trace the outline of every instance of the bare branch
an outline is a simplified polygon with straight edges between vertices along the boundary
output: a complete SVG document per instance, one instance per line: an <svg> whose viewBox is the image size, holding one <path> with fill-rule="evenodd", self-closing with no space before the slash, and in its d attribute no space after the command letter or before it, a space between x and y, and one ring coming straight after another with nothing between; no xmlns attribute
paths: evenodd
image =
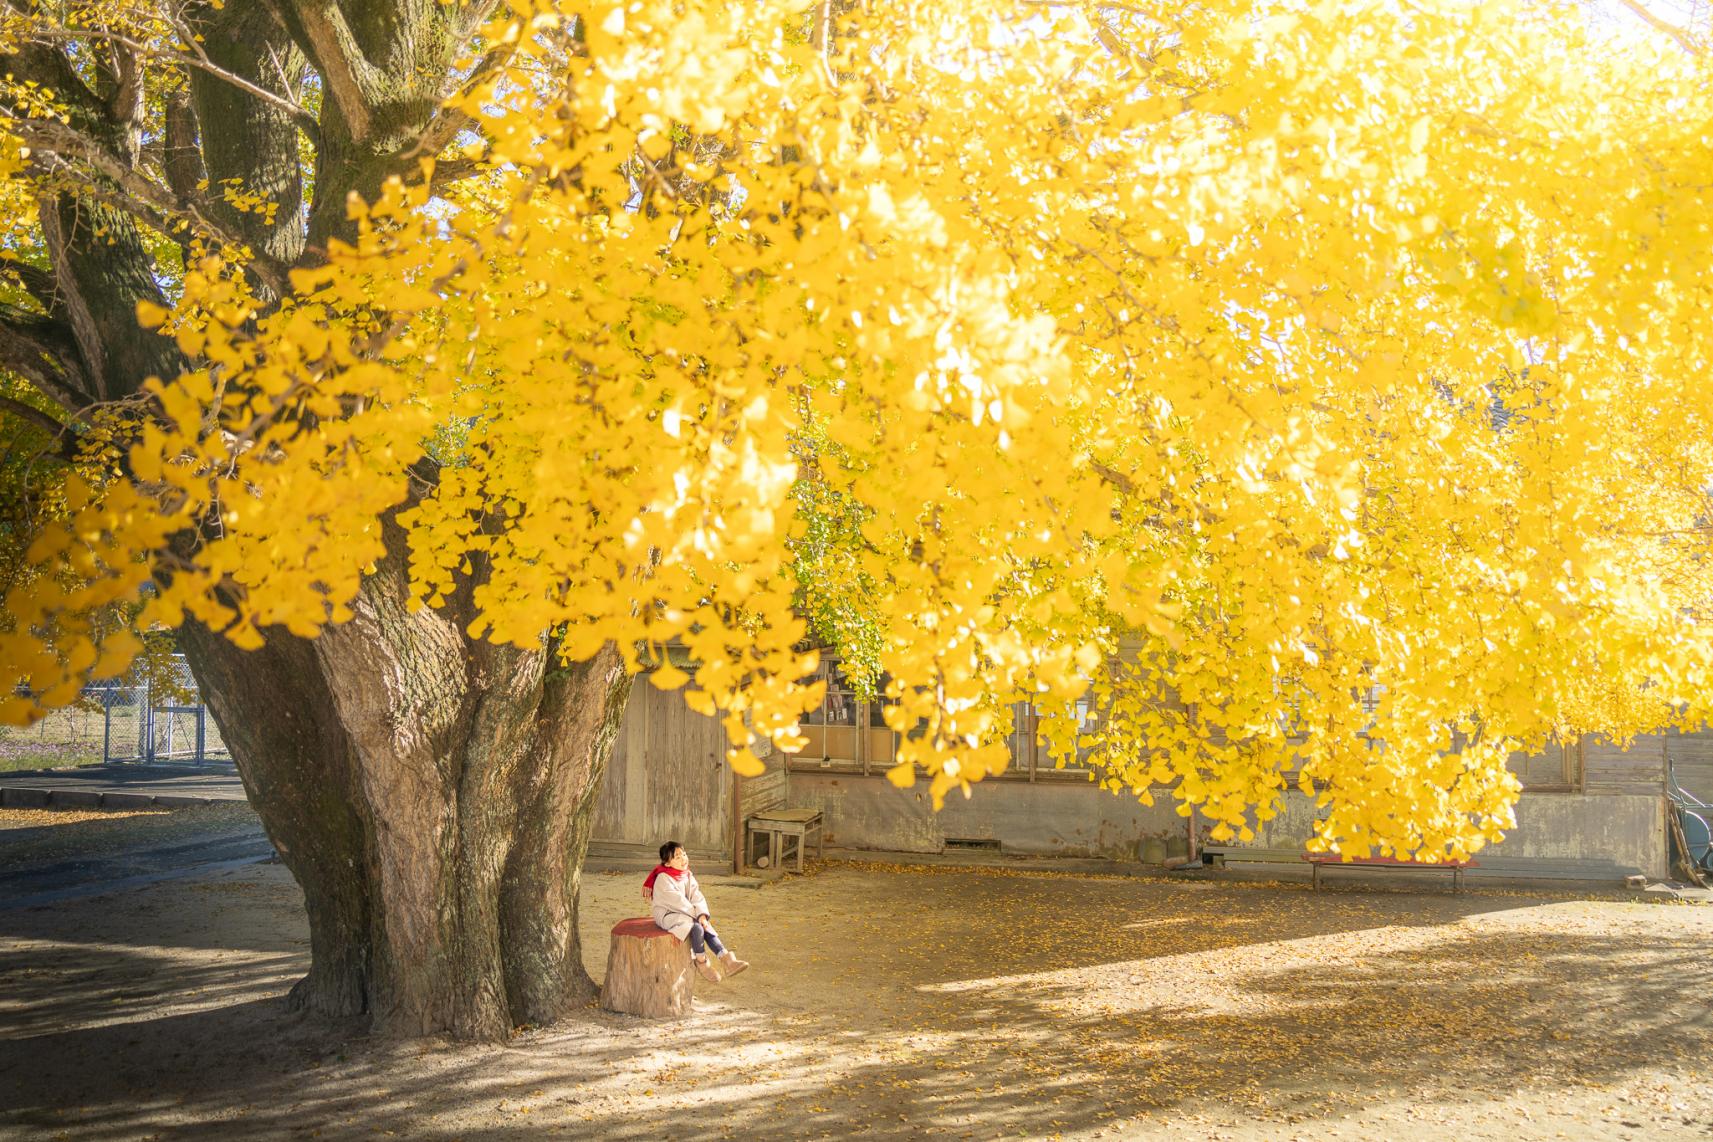
<svg viewBox="0 0 1713 1142"><path fill-rule="evenodd" d="M275 45L269 44L267 48L268 59L280 81L282 88L290 99L297 102L301 97L276 49Z"/></svg>
<svg viewBox="0 0 1713 1142"><path fill-rule="evenodd" d="M103 195L98 188L86 184L75 187L72 192L98 198L170 234L170 220L182 219L232 247L251 251L250 269L281 297L290 291L286 268L249 246L245 237L216 220L200 201L182 195L127 166L119 157L68 125L56 121L15 117L10 124L12 130L36 152L31 159L40 167L43 152L65 161L75 160L88 166L111 182L120 194Z"/></svg>
<svg viewBox="0 0 1713 1142"><path fill-rule="evenodd" d="M31 30L35 42L91 40L106 42L125 49L140 58L162 61L202 71L288 114L294 123L314 145L319 145L319 125L314 116L298 102L250 81L214 63L201 48L192 29L178 26L179 37L193 47L191 52L181 52L155 47L121 34L99 29L41 28Z"/></svg>
<svg viewBox="0 0 1713 1142"><path fill-rule="evenodd" d="M74 414L88 405L91 388L69 327L60 321L22 311L10 306L0 306L0 368L8 369L22 377L69 414Z"/></svg>
<svg viewBox="0 0 1713 1142"><path fill-rule="evenodd" d="M353 140L360 142L367 138L372 126L372 105L379 101L382 75L365 56L335 0L274 0L278 9L287 10L304 37L301 46L314 64L323 81L324 91L343 117Z"/></svg>
<svg viewBox="0 0 1713 1142"><path fill-rule="evenodd" d="M1618 0L1623 7L1652 28L1670 37L1687 52L1696 56L1704 55L1705 50L1687 30L1670 23L1657 16L1638 0Z"/></svg>
<svg viewBox="0 0 1713 1142"><path fill-rule="evenodd" d="M41 429L57 439L68 431L69 425L62 423L40 409L11 397L0 394L0 409Z"/></svg>

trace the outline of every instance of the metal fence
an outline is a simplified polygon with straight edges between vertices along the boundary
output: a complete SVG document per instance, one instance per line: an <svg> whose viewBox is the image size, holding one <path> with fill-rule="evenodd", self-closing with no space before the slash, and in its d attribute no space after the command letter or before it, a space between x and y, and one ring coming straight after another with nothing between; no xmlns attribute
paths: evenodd
<svg viewBox="0 0 1713 1142"><path fill-rule="evenodd" d="M86 687L78 704L57 710L28 728L0 728L0 769L39 768L68 765L164 763L202 765L231 764L231 755L200 698L187 666L180 655L174 665L176 685L156 688L146 682L125 681Z"/></svg>
<svg viewBox="0 0 1713 1142"><path fill-rule="evenodd" d="M170 696L152 692L149 686L114 686L87 691L86 695L102 703L104 714L104 736L101 761L106 764L147 763L230 763L230 753L192 685L188 702L182 694Z"/></svg>

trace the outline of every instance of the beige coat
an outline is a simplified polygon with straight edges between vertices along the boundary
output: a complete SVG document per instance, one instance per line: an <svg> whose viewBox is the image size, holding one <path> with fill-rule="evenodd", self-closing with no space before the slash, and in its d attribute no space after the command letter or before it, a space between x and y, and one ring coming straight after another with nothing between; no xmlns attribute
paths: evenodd
<svg viewBox="0 0 1713 1142"><path fill-rule="evenodd" d="M657 925L682 941L687 938L696 919L709 913L709 908L693 872L686 870L681 878L675 878L663 872L655 877L651 902L651 916Z"/></svg>

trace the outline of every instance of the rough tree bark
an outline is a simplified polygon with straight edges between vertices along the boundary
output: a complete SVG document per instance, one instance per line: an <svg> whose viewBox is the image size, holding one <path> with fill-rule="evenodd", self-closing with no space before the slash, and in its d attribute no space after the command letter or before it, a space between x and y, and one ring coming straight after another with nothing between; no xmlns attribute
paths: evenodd
<svg viewBox="0 0 1713 1142"><path fill-rule="evenodd" d="M191 622L180 640L266 830L303 890L311 928L312 970L290 993L294 1007L335 1015L367 1015L381 1032L499 1038L520 1023L542 1024L565 1015L595 994L582 965L576 925L579 879L596 793L630 689L616 648L561 669L548 639L529 652L466 638L480 566L443 609L408 612L404 535L386 521L387 552L353 604L354 618L311 642L275 631L259 651L240 651L218 633ZM189 85L166 100L158 156L142 140L141 60L115 46L80 73L50 34L0 61L63 96L73 116L32 141L42 185L41 226L49 265L20 271L41 312L0 309L0 364L31 381L68 413L137 394L149 375L174 375L185 363L172 342L137 327L136 303L164 300L141 226L158 225L177 207L253 250L276 270L313 261L328 238L346 233L345 194L372 194L390 174L412 170L419 154L436 154L456 125L435 110L491 0L459 5L402 1L269 0L240 4L187 0L184 9L206 45ZM198 184L259 190L280 205L272 216L231 210ZM290 106L308 68L319 75L324 100L314 121ZM314 197L305 208L300 134L314 146ZM285 279L277 272L257 280L266 293Z"/></svg>
<svg viewBox="0 0 1713 1142"><path fill-rule="evenodd" d="M310 642L281 633L250 653L196 623L183 630L183 645L270 837L303 889L311 928L312 971L291 993L294 1006L334 1015L369 1014L380 1032L498 1039L517 1024L553 1022L587 1001L595 992L582 964L576 924L579 880L596 794L628 698L629 681L615 647L569 668L559 668L549 645L530 652L469 640L462 633L472 616L468 590L460 591L439 611L408 612L405 568L391 553L364 584L351 621ZM403 536L389 527L389 551L403 550Z"/></svg>

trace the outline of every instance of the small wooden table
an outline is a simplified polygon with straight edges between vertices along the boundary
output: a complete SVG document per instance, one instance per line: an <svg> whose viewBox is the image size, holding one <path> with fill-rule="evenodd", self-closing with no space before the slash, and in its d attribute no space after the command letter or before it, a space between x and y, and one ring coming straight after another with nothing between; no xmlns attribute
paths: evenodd
<svg viewBox="0 0 1713 1142"><path fill-rule="evenodd" d="M778 808L750 815L745 822L745 862L749 864L754 838L766 838L769 866L776 868L789 855L787 842L794 842L795 871L803 872L804 843L813 837L817 859L823 854L823 816L821 810L813 808Z"/></svg>

